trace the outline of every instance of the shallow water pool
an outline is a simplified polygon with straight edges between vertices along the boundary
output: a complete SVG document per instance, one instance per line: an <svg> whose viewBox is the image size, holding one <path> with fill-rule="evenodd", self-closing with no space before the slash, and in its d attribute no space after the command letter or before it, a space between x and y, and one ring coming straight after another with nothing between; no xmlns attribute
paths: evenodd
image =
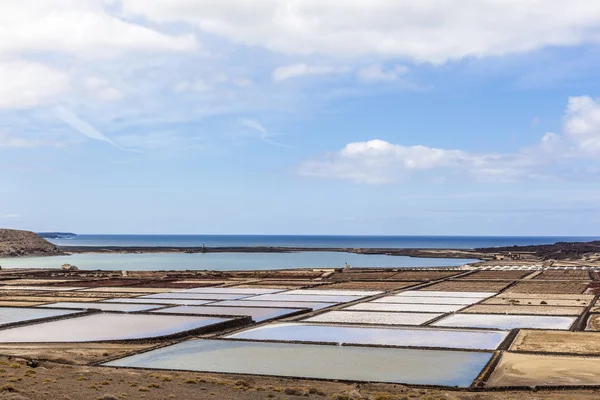
<svg viewBox="0 0 600 400"><path fill-rule="evenodd" d="M47 304L38 306L36 307L49 308L60 308L83 309L97 309L105 311L137 312L157 309L163 307L160 305L136 304L99 303L95 302L56 302L58 303Z"/></svg>
<svg viewBox="0 0 600 400"><path fill-rule="evenodd" d="M438 313L455 312L467 306L461 305L433 304L406 304L384 303L360 303L346 308L346 310L350 310L379 311L404 312L425 312Z"/></svg>
<svg viewBox="0 0 600 400"><path fill-rule="evenodd" d="M402 328L330 326L299 323L277 323L248 330L228 336L228 338L259 340L326 342L341 344L361 344L391 346L430 347L482 350L495 350L507 336L507 332L432 329L433 328Z"/></svg>
<svg viewBox="0 0 600 400"><path fill-rule="evenodd" d="M28 321L32 321L40 319L56 317L67 315L76 314L80 311L62 310L48 310L36 308L3 307L0 307L0 325L10 324L15 323Z"/></svg>
<svg viewBox="0 0 600 400"><path fill-rule="evenodd" d="M96 313L90 315L40 323L33 325L0 330L0 343L44 342L83 342L142 339L166 336L182 332L228 321L229 319L209 317L162 315L127 314Z"/></svg>
<svg viewBox="0 0 600 400"><path fill-rule="evenodd" d="M442 319L432 324L432 326L477 328L482 328L508 330L519 328L549 329L568 330L575 321L576 317L539 316L523 315L474 314L453 314Z"/></svg>
<svg viewBox="0 0 600 400"><path fill-rule="evenodd" d="M473 381L491 358L492 353L484 352L449 351L340 346L282 343L206 340L193 340L110 362L103 365L112 366L199 371L207 372L268 375L292 377L412 384L468 387Z"/></svg>
<svg viewBox="0 0 600 400"><path fill-rule="evenodd" d="M206 306L178 306L154 311L154 313L192 314L241 316L246 315L251 317L253 321L260 322L271 319L286 316L284 315L293 314L303 310L302 309L284 308L270 308L248 307Z"/></svg>
<svg viewBox="0 0 600 400"><path fill-rule="evenodd" d="M376 312L362 311L330 311L319 315L305 319L305 321L310 322L337 323L360 324L395 325L421 325L444 314L427 313Z"/></svg>

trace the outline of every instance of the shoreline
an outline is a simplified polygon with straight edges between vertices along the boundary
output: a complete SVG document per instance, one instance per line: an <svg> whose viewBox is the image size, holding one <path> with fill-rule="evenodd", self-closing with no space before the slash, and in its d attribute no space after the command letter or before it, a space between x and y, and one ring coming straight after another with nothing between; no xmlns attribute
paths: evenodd
<svg viewBox="0 0 600 400"><path fill-rule="evenodd" d="M341 252L366 255L377 255L404 256L418 258L476 259L483 260L493 260L493 255L469 249L415 249L409 248L405 249L391 248L351 248L329 247L288 247L276 246L234 247L191 247L135 246L130 247L126 246L56 246L64 254L130 254L161 253L165 254L176 253L196 254L201 253L288 253L311 252Z"/></svg>

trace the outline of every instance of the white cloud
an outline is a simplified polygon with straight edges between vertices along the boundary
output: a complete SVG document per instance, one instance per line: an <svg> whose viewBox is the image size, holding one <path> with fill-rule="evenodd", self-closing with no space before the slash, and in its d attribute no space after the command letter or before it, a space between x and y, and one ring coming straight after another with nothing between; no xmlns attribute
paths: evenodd
<svg viewBox="0 0 600 400"><path fill-rule="evenodd" d="M385 70L378 64L374 64L363 68L358 72L358 76L361 81L370 83L385 82L390 82L398 80L399 77L406 74L408 72L408 68L406 66L400 65L394 67L387 70Z"/></svg>
<svg viewBox="0 0 600 400"><path fill-rule="evenodd" d="M62 147L63 143L56 141L45 140L37 138L25 137L11 135L4 133L0 133L0 148L4 147L7 148L20 148L24 149L26 148L49 147Z"/></svg>
<svg viewBox="0 0 600 400"><path fill-rule="evenodd" d="M306 55L321 54L343 57L379 56L384 57L403 57L419 62L441 63L467 57L499 56L527 52L550 46L574 46L599 40L600 2L584 0L554 0L550 1L496 0L416 0L394 1L382 0L360 1L334 0L264 0L260 2L237 0L218 2L203 0L122 0L124 14L132 16L142 16L158 24L186 22L205 32L226 38L237 43L262 47L282 53Z"/></svg>
<svg viewBox="0 0 600 400"><path fill-rule="evenodd" d="M582 96L578 97L570 97L565 116L563 129L565 137L576 143L577 146L580 151L587 154L600 156L600 99L595 100L588 96Z"/></svg>
<svg viewBox="0 0 600 400"><path fill-rule="evenodd" d="M132 51L190 51L198 47L195 37L191 34L172 36L135 23L130 20L121 19L109 12L108 7L115 1L91 0L68 1L64 0L3 0L0 5L0 54L18 55L54 52L61 52L87 58L110 57Z"/></svg>
<svg viewBox="0 0 600 400"><path fill-rule="evenodd" d="M59 95L64 93L69 90L69 78L65 73L38 63L23 61L0 61L0 108L18 109L38 106L51 101Z"/></svg>
<svg viewBox="0 0 600 400"><path fill-rule="evenodd" d="M345 67L323 66L310 66L303 63L278 67L272 73L273 80L279 82L293 78L308 76L335 74L340 74L348 72L349 68Z"/></svg>
<svg viewBox="0 0 600 400"><path fill-rule="evenodd" d="M105 101L114 101L122 99L124 96L122 92L115 88L111 86L109 82L105 79L97 77L89 77L84 80L84 86L87 91L94 97L100 100Z"/></svg>
<svg viewBox="0 0 600 400"><path fill-rule="evenodd" d="M349 143L340 150L301 163L298 168L298 173L305 176L349 180L360 183L379 184L395 182L417 177L427 179L432 182L451 177L462 179L466 178L483 181L499 182L523 180L553 179L563 177L574 177L585 178L591 175L598 177L597 170L592 163L597 163L600 152L600 103L587 96L570 98L565 112L563 131L561 135L549 132L544 135L536 146L520 149L513 153L473 153L452 149L442 149L423 146L406 146L377 139L363 142ZM584 159L589 164L582 169L579 163Z"/></svg>
<svg viewBox="0 0 600 400"><path fill-rule="evenodd" d="M20 215L18 214L11 213L0 216L0 219L16 219L20 218Z"/></svg>
<svg viewBox="0 0 600 400"><path fill-rule="evenodd" d="M203 92L209 89L209 87L203 80L198 79L194 80L181 81L174 85L173 90L178 93L185 92Z"/></svg>

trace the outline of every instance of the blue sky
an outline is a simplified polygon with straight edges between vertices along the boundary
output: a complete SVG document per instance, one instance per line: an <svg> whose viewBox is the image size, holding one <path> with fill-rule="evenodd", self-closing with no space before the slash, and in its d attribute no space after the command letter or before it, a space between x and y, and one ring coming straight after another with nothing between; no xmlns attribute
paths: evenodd
<svg viewBox="0 0 600 400"><path fill-rule="evenodd" d="M585 1L493 0L303 1L105 0L65 1L7 0L0 9L0 113L0 226L36 230L61 230L88 233L429 234L448 235L598 235L600 213L600 3Z"/></svg>

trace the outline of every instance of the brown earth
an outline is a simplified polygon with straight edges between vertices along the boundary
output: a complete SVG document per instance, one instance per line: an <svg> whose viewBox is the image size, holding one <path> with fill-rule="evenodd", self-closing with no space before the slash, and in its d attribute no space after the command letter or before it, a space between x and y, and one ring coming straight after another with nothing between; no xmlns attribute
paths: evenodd
<svg viewBox="0 0 600 400"><path fill-rule="evenodd" d="M461 291L484 292L498 292L502 290L512 283L512 281L479 281L457 280L451 281L444 281L419 290L430 291Z"/></svg>
<svg viewBox="0 0 600 400"><path fill-rule="evenodd" d="M589 318L587 324L586 330L589 331L600 331L600 314L591 314Z"/></svg>
<svg viewBox="0 0 600 400"><path fill-rule="evenodd" d="M599 390L587 390L520 392L482 392L474 393L422 388L412 388L401 385L364 383L360 384L278 378L184 372L136 370L77 365L43 361L35 369L27 366L24 359L0 357L0 377L3 381L0 391L0 400L45 400L49 398L71 400L115 400L144 399L153 400L176 399L249 400L300 400L304 399L341 400L512 400L528 398L539 400L561 399L586 400L596 399L600 394Z"/></svg>
<svg viewBox="0 0 600 400"><path fill-rule="evenodd" d="M535 276L534 280L591 280L589 271L585 270L546 270Z"/></svg>
<svg viewBox="0 0 600 400"><path fill-rule="evenodd" d="M480 305L475 305L460 311L463 313L492 314L530 315L578 316L586 309L583 307L559 307L542 305L540 306L518 305Z"/></svg>
<svg viewBox="0 0 600 400"><path fill-rule="evenodd" d="M578 307L585 307L590 305L591 300L587 299L558 299L546 298L542 299L520 298L508 298L500 295L484 301L483 304L510 305L525 305L529 306L534 305L559 306Z"/></svg>
<svg viewBox="0 0 600 400"><path fill-rule="evenodd" d="M487 382L487 387L499 387L522 386L536 387L545 386L568 386L597 385L600 380L600 363L597 358L589 358L570 356L548 356L525 354L521 354L505 352L497 366Z"/></svg>
<svg viewBox="0 0 600 400"><path fill-rule="evenodd" d="M538 352L564 353L581 354L600 354L600 334L591 332L571 332L551 331L521 330L513 342L510 348L511 351Z"/></svg>
<svg viewBox="0 0 600 400"><path fill-rule="evenodd" d="M573 282L548 282L522 281L511 287L506 290L506 293L538 293L561 294L579 294L584 292L588 286L587 283Z"/></svg>
<svg viewBox="0 0 600 400"><path fill-rule="evenodd" d="M497 270L486 270L482 271L477 271L473 273L458 279L464 280L475 279L502 279L506 280L515 279L513 280L521 279L528 275L532 273L532 271L508 270L509 271Z"/></svg>
<svg viewBox="0 0 600 400"><path fill-rule="evenodd" d="M32 232L26 231L7 229L0 229L0 257L40 256L55 255L61 254L61 251L54 245Z"/></svg>
<svg viewBox="0 0 600 400"><path fill-rule="evenodd" d="M401 289L420 284L422 282L415 281L409 282L387 281L376 282L372 281L353 281L349 282L342 282L330 284L321 287L319 288L324 290L331 289L347 289L370 290L394 290Z"/></svg>

